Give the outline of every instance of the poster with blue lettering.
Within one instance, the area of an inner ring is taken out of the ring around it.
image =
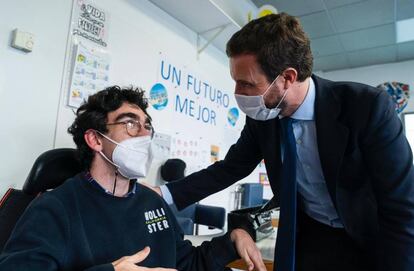
[[[171,158],[180,158],[188,161],[192,169],[200,169],[224,157],[221,157],[236,140],[244,124],[244,120],[238,108],[232,89],[234,85],[229,73],[224,75],[215,71],[208,73],[198,66],[194,68],[179,59],[175,61],[170,57],[160,54],[155,82],[148,88],[148,97],[154,119],[161,119],[169,128],[167,132],[174,136],[171,151]],[[215,151],[215,158],[211,159],[212,146],[221,153]],[[184,146],[187,141],[188,145]]]
[[[155,110],[160,111],[169,108],[174,112],[174,119],[182,124],[186,124],[194,128],[194,124],[200,124],[205,127],[231,128],[236,127],[239,120],[240,113],[233,95],[232,91],[221,88],[219,83],[202,76],[195,69],[191,69],[169,61],[166,57],[161,57],[159,61],[159,70],[157,73],[157,80],[150,89],[149,94],[149,99],[150,103]]]

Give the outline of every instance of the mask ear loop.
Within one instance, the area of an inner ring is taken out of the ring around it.
[[[113,190],[112,194],[115,196],[116,183],[117,183],[118,170],[116,168],[115,173],[115,178],[114,183]]]
[[[262,94],[263,98],[264,98],[264,97],[269,91],[274,84],[280,76],[280,73],[272,82],[268,87],[264,93]]]
[[[117,182],[118,170],[119,166],[106,157],[102,151],[99,151],[100,154],[104,159],[115,167],[115,177],[114,181],[113,190],[112,194],[115,195],[116,186]],[[97,134],[98,133],[108,140],[115,144],[117,144],[117,143],[106,136],[100,132],[96,130]]]
[[[284,94],[279,102],[276,106],[275,108],[279,108],[279,107],[285,98],[288,92],[289,88],[287,89],[286,90]]]

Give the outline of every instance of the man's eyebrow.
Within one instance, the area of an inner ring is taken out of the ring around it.
[[[122,113],[115,118],[115,122],[116,122],[127,117],[135,120],[139,120],[140,118],[139,116],[131,112],[125,112],[127,113]]]
[[[253,85],[255,83],[253,82],[252,82],[244,80],[238,79],[240,80],[236,80],[237,83],[240,83]]]

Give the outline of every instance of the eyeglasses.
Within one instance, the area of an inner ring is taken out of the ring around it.
[[[143,126],[140,121],[130,119],[130,120],[116,122],[112,123],[108,123],[107,125],[121,125],[119,124],[125,125],[127,133],[131,136],[134,137],[138,136],[142,131],[144,129],[150,132],[151,133],[151,137],[153,137],[154,133],[154,130],[152,125],[150,124],[152,123],[146,122]]]

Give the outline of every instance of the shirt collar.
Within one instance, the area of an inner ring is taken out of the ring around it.
[[[98,187],[101,191],[105,192],[105,193],[113,196],[113,194],[111,191],[107,190],[103,187],[93,178],[89,172],[85,172],[85,177],[89,182],[90,183],[96,187]],[[129,192],[125,195],[122,197],[129,197],[135,194],[137,187],[137,185],[136,180],[130,180]]]
[[[303,102],[294,113],[290,116],[292,119],[301,120],[314,120],[314,106],[315,102],[316,90],[314,82],[312,78],[310,76],[309,83],[309,87],[305,98]]]

